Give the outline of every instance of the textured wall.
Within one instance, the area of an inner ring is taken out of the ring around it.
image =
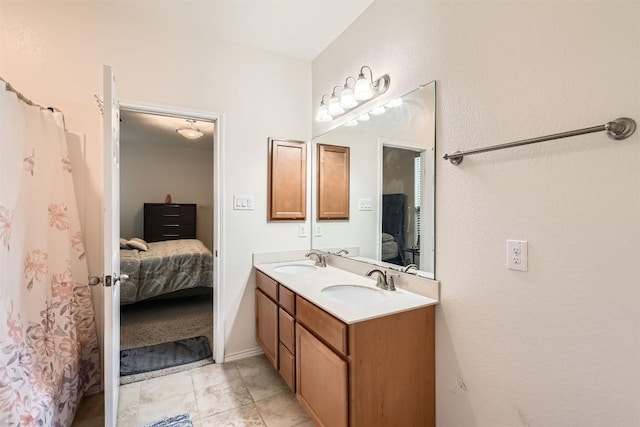
[[[260,251],[310,248],[309,238],[298,238],[298,223],[267,224],[266,218],[267,137],[307,140],[310,135],[310,64],[219,40],[213,34],[216,23],[215,4],[208,2],[193,3],[187,7],[181,2],[138,2],[0,2],[0,75],[33,100],[44,105],[53,105],[64,111],[67,128],[87,134],[86,216],[88,261],[91,274],[101,274],[102,151],[101,120],[93,95],[102,93],[102,65],[107,64],[114,66],[119,96],[124,100],[175,106],[224,114],[221,126],[224,137],[223,189],[224,243],[220,252],[223,259],[222,279],[227,343],[226,352],[232,353],[255,349],[254,330],[254,305],[251,254]],[[255,195],[255,211],[232,211],[232,194]],[[100,307],[100,295],[96,295],[96,308]]]
[[[640,120],[640,3],[632,2],[375,2],[352,26],[313,62],[313,109],[318,107],[321,95],[366,64],[378,75],[390,73],[389,99],[432,79],[437,79],[436,278],[441,281],[441,304],[437,311],[437,420],[439,426],[640,426],[640,208],[640,131],[624,142],[614,142],[601,133],[470,157],[456,168],[440,158],[445,153],[596,125],[623,115]],[[506,271],[506,238],[524,239],[529,242],[529,272]],[[314,135],[326,130],[326,126],[314,124]]]

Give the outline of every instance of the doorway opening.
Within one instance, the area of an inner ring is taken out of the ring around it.
[[[396,144],[383,143],[382,148],[382,238],[380,260],[402,266],[414,265],[418,269],[422,268],[420,245],[421,225],[421,202],[424,188],[422,177],[421,166],[424,162],[424,150]]]
[[[120,384],[134,382],[222,360],[224,340],[216,331],[221,331],[220,276],[220,261],[217,255],[221,240],[220,229],[219,198],[221,115],[167,107],[122,102],[120,106],[120,199],[121,273],[129,275],[129,279],[121,283],[120,298],[120,345],[121,349]],[[187,130],[186,136],[178,132],[179,128]],[[167,351],[168,358],[157,357]]]

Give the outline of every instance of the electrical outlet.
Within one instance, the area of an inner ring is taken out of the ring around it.
[[[321,225],[317,224],[315,224],[314,229],[314,236],[317,237],[321,237],[322,235]]]
[[[528,271],[528,254],[527,241],[515,240],[507,240],[507,269],[519,271]]]
[[[303,223],[299,224],[299,237],[307,237],[308,233],[307,232],[307,225],[306,223]]]

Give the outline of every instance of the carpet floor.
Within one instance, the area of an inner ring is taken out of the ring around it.
[[[205,336],[213,344],[213,304],[211,295],[201,295],[197,296],[151,301],[146,301],[130,305],[121,306],[121,316],[120,343],[121,349],[128,349],[148,346],[200,336]],[[213,362],[212,357],[193,363],[140,374],[125,376],[120,379],[121,384],[140,381],[181,371]]]

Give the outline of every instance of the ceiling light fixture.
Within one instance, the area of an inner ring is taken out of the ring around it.
[[[316,116],[316,121],[325,122],[335,119],[345,114],[350,110],[356,108],[386,92],[390,84],[390,76],[385,74],[374,81],[371,68],[367,66],[362,66],[357,79],[351,76],[346,78],[344,86],[335,86],[330,96],[328,103],[325,103],[324,98],[330,95],[324,94],[322,97],[320,107]],[[350,79],[355,82],[354,87],[349,86]],[[365,70],[369,70],[369,76],[365,76]],[[379,107],[378,110],[385,107]],[[340,90],[339,95],[337,90]]]
[[[194,140],[199,138],[203,136],[204,134],[199,128],[195,127],[196,120],[191,119],[187,119],[188,126],[176,129],[176,132],[185,138]]]

